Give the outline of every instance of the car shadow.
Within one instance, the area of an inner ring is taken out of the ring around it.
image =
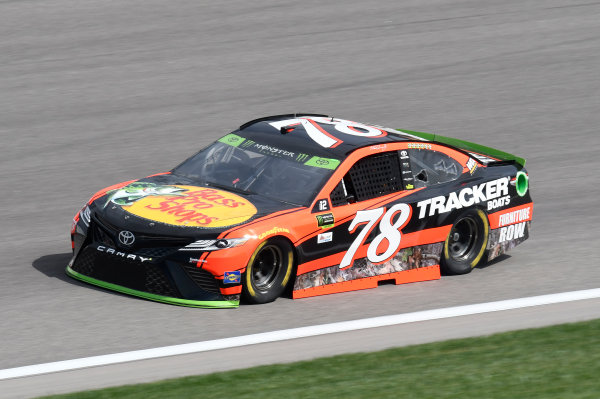
[[[73,279],[68,277],[65,272],[66,265],[67,265],[71,258],[72,254],[70,252],[66,253],[45,255],[33,261],[32,265],[35,269],[44,274],[48,277],[71,283],[78,283]]]
[[[510,258],[511,256],[507,254],[502,254],[493,259],[494,260],[484,262],[476,267],[476,269],[484,269],[493,266],[502,261]],[[440,268],[441,276],[454,276],[453,274],[445,272],[442,268]]]
[[[502,254],[497,256],[497,257],[490,261],[487,261],[477,266],[476,268],[480,269],[484,269],[490,267],[491,267],[504,260],[511,258],[511,255],[506,254]]]
[[[70,284],[84,287],[98,291],[109,292],[113,294],[138,299],[134,297],[119,293],[120,292],[106,290],[100,287],[95,286],[91,284],[88,284],[68,276],[65,271],[66,267],[72,256],[71,252],[64,253],[45,255],[33,261],[32,266],[37,270],[50,278],[56,278]]]
[[[44,255],[32,262],[32,266],[37,270],[50,278],[56,278],[67,283],[106,293],[112,295],[116,295],[139,301],[149,301],[146,299],[135,296],[125,294],[117,291],[110,290],[80,281],[67,275],[65,271],[67,265],[72,257],[72,253],[67,253]],[[177,305],[169,305],[173,307]],[[187,309],[195,309],[191,307]]]

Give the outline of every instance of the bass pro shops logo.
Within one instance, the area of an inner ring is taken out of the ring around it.
[[[111,203],[119,206],[125,211],[136,216],[153,221],[176,226],[203,227],[223,227],[238,224],[246,221],[256,214],[257,210],[248,200],[231,192],[204,187],[177,185],[163,185],[147,182],[136,182],[110,193],[106,205]],[[135,239],[132,235],[123,236],[119,235],[119,239],[122,245],[132,245]]]

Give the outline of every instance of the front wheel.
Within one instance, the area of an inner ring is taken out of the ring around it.
[[[441,266],[444,271],[450,274],[467,274],[482,261],[488,241],[489,225],[486,214],[480,209],[465,212],[459,216],[453,225],[448,236],[445,241],[443,255],[441,261]]]
[[[284,291],[290,279],[293,266],[293,254],[292,247],[287,240],[280,237],[276,237],[268,240],[260,244],[254,252],[250,259],[244,275],[244,281],[242,291],[242,297],[246,302],[256,304],[271,302],[278,298]]]

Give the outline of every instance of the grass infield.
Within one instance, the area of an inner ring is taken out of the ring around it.
[[[508,399],[523,398],[585,398],[596,399],[600,397],[600,319],[592,321],[497,334],[486,337],[463,339],[393,349],[371,353],[351,354],[289,364],[256,367],[242,370],[168,380],[154,383],[125,386],[49,397],[45,398],[76,398],[80,399],[103,398],[137,399],[224,398],[277,398],[435,398],[504,398]]]

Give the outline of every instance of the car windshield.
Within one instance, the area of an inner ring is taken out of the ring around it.
[[[256,194],[297,205],[308,206],[325,182],[341,162],[336,159],[319,157],[262,144],[230,133],[201,151],[173,170],[174,174],[184,176],[202,184],[210,185],[233,191]]]

